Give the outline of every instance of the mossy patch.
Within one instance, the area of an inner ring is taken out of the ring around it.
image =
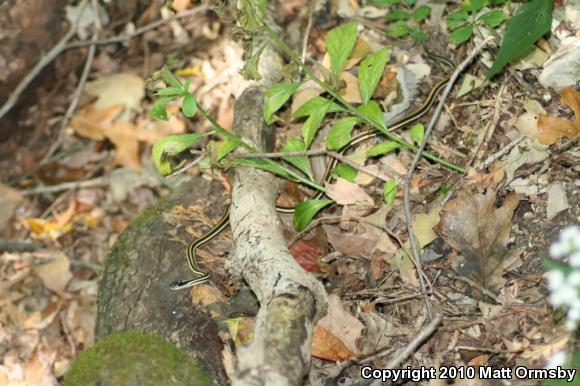
[[[128,331],[109,335],[79,355],[65,376],[62,386],[152,386],[171,385],[208,386],[213,384],[190,357],[173,345],[154,334],[135,331]]]

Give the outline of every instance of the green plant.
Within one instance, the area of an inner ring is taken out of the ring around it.
[[[428,34],[424,32],[420,28],[425,20],[431,14],[431,6],[423,5],[413,9],[417,0],[374,0],[373,3],[379,6],[385,6],[389,7],[390,11],[385,17],[390,23],[387,27],[387,36],[393,38],[402,38],[408,35],[414,39],[422,42],[428,40]]]
[[[521,6],[513,17],[508,23],[503,41],[497,57],[493,65],[486,75],[488,79],[500,72],[507,63],[523,55],[543,36],[550,30],[552,20],[553,2],[544,0],[531,0]]]
[[[282,152],[303,152],[308,150],[324,121],[330,119],[334,121],[326,139],[326,148],[330,151],[342,151],[351,141],[353,132],[357,127],[370,126],[390,139],[374,146],[367,152],[367,158],[398,150],[417,151],[417,146],[423,139],[424,127],[415,124],[410,133],[413,143],[408,142],[387,130],[380,105],[371,98],[382,77],[390,53],[386,47],[368,55],[361,61],[358,70],[358,86],[363,103],[356,107],[344,100],[334,88],[317,77],[279,37],[266,25],[266,36],[271,43],[283,51],[301,68],[306,75],[320,86],[327,93],[308,100],[292,114],[294,120],[304,120],[300,137],[289,138],[282,148]],[[237,158],[231,153],[239,146],[252,153],[256,150],[231,132],[224,129],[200,106],[195,103],[195,97],[187,91],[188,82],[183,83],[165,68],[156,75],[168,86],[156,93],[161,97],[154,106],[150,115],[163,119],[167,118],[165,107],[170,101],[182,96],[182,110],[190,112],[185,108],[186,103],[193,106],[210,121],[214,129],[211,133],[225,138],[210,150],[215,153],[209,156],[215,166],[225,167],[250,166],[271,172],[281,177],[304,184],[324,193],[326,189],[315,182],[307,155],[282,156],[279,162],[266,158]],[[357,40],[357,25],[353,22],[335,28],[328,33],[326,40],[330,62],[330,76],[338,80]],[[154,147],[153,158],[160,173],[167,174],[177,165],[170,160],[178,153],[199,140],[204,135],[196,134],[188,134],[180,136],[173,136],[168,140],[159,141]],[[274,86],[266,90],[263,111],[265,122],[272,123],[279,119],[276,114],[293,96],[302,83],[286,82]],[[315,199],[307,200],[295,207],[294,224],[298,230],[304,229],[315,215],[333,201],[321,199],[320,193]],[[331,174],[352,181],[356,178],[357,171],[348,165],[338,164]],[[396,181],[390,179],[384,186],[384,200],[389,203],[393,201],[398,190]],[[425,157],[457,171],[462,169],[425,151]]]
[[[483,8],[491,4],[490,0],[471,0],[463,2],[459,10],[448,15],[447,21],[447,25],[450,31],[454,31],[449,34],[449,41],[458,45],[463,43],[470,39],[475,29],[479,25],[485,25],[492,28],[497,27],[505,21],[506,16],[502,11],[496,10],[489,11]],[[497,1],[492,4],[497,4]]]

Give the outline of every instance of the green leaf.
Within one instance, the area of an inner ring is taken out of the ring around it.
[[[473,24],[466,25],[468,26],[458,28],[449,35],[449,40],[454,44],[458,45],[468,40],[470,37],[473,31]]]
[[[347,60],[350,56],[357,40],[357,22],[351,22],[335,28],[328,32],[326,39],[327,48],[330,59],[332,72],[338,76],[341,72]]]
[[[475,15],[480,10],[486,5],[486,0],[471,0],[471,5],[470,9],[471,13]]]
[[[207,133],[186,134],[172,135],[158,140],[154,145],[152,149],[152,156],[157,170],[160,174],[165,175],[172,173],[173,166],[171,158],[184,151],[204,137],[212,133],[211,131]]]
[[[169,118],[166,111],[166,107],[169,102],[175,99],[175,97],[165,96],[167,97],[162,97],[157,100],[152,107],[149,113],[149,117],[153,119],[159,119],[167,121],[169,120]]]
[[[395,38],[399,38],[405,36],[409,33],[409,26],[408,26],[406,21],[399,21],[388,25],[387,30],[387,34],[386,32],[387,37]]]
[[[160,89],[155,92],[155,95],[160,96],[179,96],[183,95],[183,88],[181,87],[165,87],[167,88]]]
[[[293,223],[296,230],[300,232],[304,230],[319,211],[333,202],[332,200],[324,199],[318,200],[307,200],[300,203],[296,206],[293,219]]]
[[[396,5],[401,3],[401,0],[374,0],[371,2],[375,5],[382,6],[387,6]]]
[[[447,25],[449,29],[455,29],[462,25],[463,24],[468,20],[468,15],[467,11],[463,10],[462,10],[449,14],[447,21]]]
[[[358,174],[358,171],[354,168],[349,165],[341,163],[340,163],[333,169],[332,174],[333,178],[340,177],[350,182],[354,182]]]
[[[415,27],[411,27],[409,32],[411,37],[416,40],[422,42],[424,42],[428,40],[429,36],[428,34]]]
[[[413,18],[416,22],[420,22],[426,18],[428,17],[431,12],[431,7],[427,6],[428,5],[424,5],[419,7],[413,12]]]
[[[327,149],[332,150],[339,150],[350,142],[351,138],[351,133],[354,127],[360,120],[356,117],[346,117],[337,121],[330,129],[327,138],[326,145]]]
[[[302,133],[306,147],[307,148],[309,147],[317,132],[320,127],[329,108],[331,103],[329,100],[328,103],[324,104],[317,110],[312,112],[305,122],[302,128]]]
[[[389,12],[385,17],[387,20],[392,21],[399,21],[403,20],[405,21],[409,19],[409,14],[407,11],[401,10],[394,10],[396,11]]]
[[[411,7],[412,6],[415,4],[416,0],[406,0],[407,6]]]
[[[326,98],[318,96],[307,101],[294,112],[293,118],[299,118],[311,115],[322,108],[325,108],[329,104],[327,113],[341,112],[345,112],[344,108]]]
[[[279,110],[289,99],[296,91],[302,83],[282,83],[269,88],[265,91],[264,113],[264,117],[265,121],[269,124],[273,123],[275,119],[274,113]]]
[[[230,161],[230,166],[245,167],[252,167],[266,171],[274,174],[286,179],[292,179],[288,173],[283,166],[276,162],[267,159],[247,158],[237,158]]]
[[[490,11],[480,16],[479,19],[480,20],[490,27],[496,27],[500,25],[506,18],[506,16],[500,11]]]
[[[360,105],[357,109],[358,112],[379,127],[386,130],[386,126],[384,120],[384,116],[380,106],[376,101],[370,100],[367,105]]]
[[[397,182],[394,180],[390,180],[386,182],[385,182],[384,186],[383,193],[384,200],[386,204],[392,204],[394,201],[396,197],[398,190]]]
[[[550,30],[552,19],[553,2],[544,0],[531,0],[521,6],[513,17],[508,23],[501,47],[498,53],[496,60],[486,75],[488,80],[495,75],[510,61],[517,58],[526,53],[529,48],[539,39]]]
[[[423,140],[424,136],[425,130],[424,126],[420,123],[417,123],[411,128],[410,133],[411,138],[414,140],[417,145],[421,144]]]
[[[371,98],[383,74],[385,66],[389,58],[389,54],[388,49],[385,47],[366,57],[361,63],[359,67],[358,78],[359,87],[363,104],[366,105]]]
[[[401,147],[401,145],[393,141],[385,141],[372,146],[372,147],[367,150],[367,157],[373,157],[381,155],[387,154]]]
[[[283,160],[291,164],[297,168],[301,171],[312,180],[314,179],[309,160],[307,156],[295,156],[291,157],[282,157]],[[305,151],[306,147],[302,139],[298,138],[289,138],[286,143],[281,149],[284,152],[290,152]]]
[[[216,161],[218,162],[236,149],[240,144],[240,142],[229,139],[220,142],[217,144],[216,157]]]
[[[193,117],[195,114],[197,110],[197,105],[195,97],[191,93],[187,92],[182,102],[182,111],[185,116],[189,118]]]

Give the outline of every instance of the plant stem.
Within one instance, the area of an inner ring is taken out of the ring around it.
[[[217,133],[240,144],[244,149],[251,153],[257,152],[257,149],[246,143],[238,136],[222,127],[204,108],[198,105],[198,110],[210,123]],[[310,180],[295,172],[283,164],[279,163],[267,158],[263,158],[266,162],[280,166],[284,169],[287,174],[297,181],[312,188],[324,192],[328,191],[324,187],[315,182]]]
[[[315,82],[339,102],[352,114],[381,132],[387,137],[404,147],[416,152],[419,150],[418,147],[407,142],[398,136],[386,130],[386,128],[362,114],[353,106],[341,96],[329,85],[317,77],[312,70],[299,60],[295,54],[276,33],[272,30],[270,26],[266,24],[266,29],[272,42],[280,49],[294,62]],[[450,169],[462,173],[466,173],[463,168],[427,152],[423,152],[424,157],[440,164]]]

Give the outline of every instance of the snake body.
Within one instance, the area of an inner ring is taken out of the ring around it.
[[[187,251],[187,259],[188,265],[195,277],[192,279],[175,281],[169,285],[169,289],[174,290],[179,290],[205,283],[209,281],[209,274],[198,267],[196,257],[196,249],[205,244],[221,233],[223,230],[229,226],[229,207],[217,223],[208,232],[201,237],[192,241],[188,246]],[[431,90],[425,101],[420,108],[392,123],[388,129],[390,131],[395,131],[417,120],[427,113],[433,104],[438,94],[445,86],[449,80],[449,76],[435,85]],[[371,129],[360,133],[354,136],[349,143],[338,151],[342,155],[363,141],[380,136],[381,132]],[[331,174],[331,172],[338,162],[337,158],[331,158],[328,163],[324,173],[322,181],[327,181]],[[455,65],[447,59],[430,53],[429,56],[451,67]],[[294,213],[294,207],[277,206],[277,211],[281,213]],[[318,199],[322,197],[324,193],[319,191],[310,199]]]

